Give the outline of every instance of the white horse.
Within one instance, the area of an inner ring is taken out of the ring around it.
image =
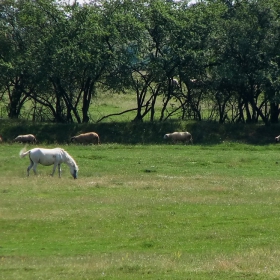
[[[78,167],[74,159],[64,150],[60,148],[48,149],[40,148],[36,148],[26,151],[26,148],[23,148],[20,152],[19,154],[21,158],[25,157],[28,153],[30,160],[30,164],[27,169],[27,176],[29,176],[29,172],[32,167],[35,174],[37,174],[37,169],[36,171],[37,166],[39,163],[46,166],[53,165],[53,171],[51,175],[53,176],[58,165],[59,177],[61,177],[61,169],[60,167],[61,163],[65,163],[69,166],[71,175],[76,179],[77,179],[78,171]]]

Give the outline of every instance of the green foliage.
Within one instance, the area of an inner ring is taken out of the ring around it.
[[[33,120],[86,123],[90,120],[90,109],[94,96],[110,92],[128,92],[135,95],[137,109],[136,120],[146,120],[148,113],[151,121],[171,118],[200,120],[208,117],[221,123],[228,121],[235,122],[257,122],[261,120],[265,123],[278,122],[279,84],[279,4],[277,0],[245,1],[201,1],[190,6],[189,1],[112,1],[103,0],[101,5],[96,5],[94,1],[88,4],[82,5],[65,1],[23,1],[3,0],[0,7],[0,96],[9,118],[21,118],[24,105],[28,102],[32,103],[34,113]],[[154,115],[154,106],[160,99],[161,109],[160,114]],[[202,111],[207,103],[212,113],[204,117]],[[180,81],[180,87],[174,88],[172,85],[173,77]],[[175,104],[173,113],[167,112],[167,107]]]
[[[38,166],[38,176],[31,175],[26,179],[26,169],[29,158],[19,159],[18,154],[23,145],[0,144],[1,160],[0,164],[1,246],[0,271],[2,279],[104,279],[235,279],[279,279],[279,204],[278,180],[279,168],[278,145],[256,146],[227,142],[219,145],[212,146],[190,145],[125,145],[111,144],[96,146],[63,146],[76,160],[81,171],[77,180],[72,180],[67,166],[62,166],[63,171],[61,180],[57,174],[50,178],[51,167]]]

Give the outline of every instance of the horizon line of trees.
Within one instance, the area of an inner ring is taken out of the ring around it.
[[[156,103],[162,103],[158,120],[163,121],[175,116],[181,119],[189,119],[202,120],[202,107],[208,104],[210,118],[221,122],[252,122],[277,123],[279,117],[280,87],[280,0],[201,0],[191,5],[190,1],[138,0],[110,0],[92,1],[88,4],[81,5],[75,2],[48,0],[2,0],[0,7],[0,101],[5,107],[9,118],[19,118],[26,102],[32,105],[33,121],[44,120],[59,122],[90,122],[90,107],[96,95],[100,96],[107,92],[131,94],[135,95],[136,108],[130,109],[135,111],[135,121],[142,121],[148,117],[150,121],[155,121]],[[172,110],[168,109],[172,102]]]

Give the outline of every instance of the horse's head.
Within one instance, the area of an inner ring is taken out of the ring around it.
[[[71,166],[70,168],[70,172],[74,179],[77,179],[78,177],[78,167],[76,166]]]
[[[72,175],[74,179],[77,179],[78,175],[78,170],[79,170],[78,166],[75,161],[66,151],[62,149],[62,151],[65,157],[65,161],[64,162],[69,166],[71,175]]]

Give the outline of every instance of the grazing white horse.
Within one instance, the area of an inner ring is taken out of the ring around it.
[[[36,171],[37,166],[39,163],[46,166],[53,165],[53,171],[51,175],[53,176],[57,167],[58,165],[59,177],[61,177],[61,169],[60,167],[61,163],[65,163],[69,166],[71,175],[76,179],[77,179],[78,171],[78,167],[74,159],[64,150],[60,148],[49,149],[41,148],[34,148],[30,150],[26,151],[26,148],[23,148],[20,152],[19,154],[21,158],[25,157],[28,153],[30,160],[30,164],[27,169],[27,176],[29,176],[29,172],[32,167],[35,174],[37,174],[37,169]]]

